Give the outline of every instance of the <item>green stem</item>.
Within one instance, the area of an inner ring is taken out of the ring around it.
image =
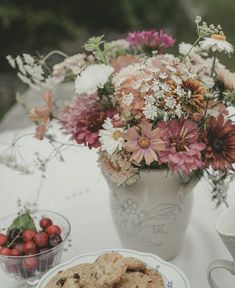
[[[64,57],[65,58],[69,57],[68,56],[68,55],[58,50],[54,50],[52,51],[46,55],[43,59],[44,63],[45,62],[52,56],[56,54],[57,54]]]
[[[184,55],[183,59],[182,57],[182,62],[183,62],[192,50],[198,43],[201,39],[201,37],[198,37],[196,41],[195,41],[190,49],[187,53],[188,54]]]
[[[211,71],[210,77],[212,77],[214,73],[215,69],[216,57],[217,59],[216,54],[213,58],[213,61]]]

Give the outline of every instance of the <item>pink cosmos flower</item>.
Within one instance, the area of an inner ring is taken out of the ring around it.
[[[90,148],[96,148],[100,147],[99,136],[99,130],[102,129],[102,126],[106,117],[111,117],[116,113],[113,111],[104,111],[103,107],[99,104],[95,102],[96,94],[89,95],[83,95],[76,98],[73,104],[65,109],[60,117],[60,123],[62,124],[62,128],[65,134],[71,134],[73,139],[79,144],[83,144]]]
[[[150,165],[154,161],[158,161],[157,151],[164,151],[165,147],[165,143],[161,138],[163,131],[158,128],[152,129],[152,123],[148,123],[140,126],[139,130],[138,127],[130,128],[125,132],[123,138],[127,141],[124,145],[125,150],[132,153],[131,159],[139,163],[144,159],[147,165]]]
[[[166,147],[165,151],[159,152],[159,157],[160,163],[167,163],[170,169],[176,171],[182,171],[186,175],[190,174],[190,172],[199,168],[202,168],[201,151],[205,149],[205,144],[200,142],[199,141],[199,132],[197,126],[190,120],[188,119],[183,121],[173,120],[166,123],[163,122],[158,125],[159,128],[165,130],[163,138],[166,142]]]
[[[163,30],[158,31],[154,30],[150,31],[146,31],[129,33],[127,39],[128,42],[133,46],[145,46],[153,48],[167,48],[173,46],[175,42],[175,39],[169,35],[163,32]]]

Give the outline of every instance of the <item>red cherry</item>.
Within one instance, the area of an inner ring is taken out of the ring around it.
[[[48,240],[48,236],[46,232],[41,231],[41,232],[36,233],[33,240],[34,240],[34,241],[38,247],[42,248],[46,246],[47,246]]]
[[[28,229],[24,231],[23,232],[22,237],[23,235],[23,241],[25,242],[29,242],[27,241],[33,240],[34,237],[36,233],[34,230]]]
[[[21,252],[15,248],[12,248],[11,251],[12,256],[21,256],[22,254],[23,253],[19,253]]]
[[[29,257],[31,258],[27,258],[23,260],[22,265],[23,269],[26,269],[24,270],[30,271],[36,268],[38,264],[38,261],[36,257]]]
[[[20,253],[22,256],[24,252],[23,243],[18,243],[20,244],[17,244],[13,247],[16,249],[17,249]]]
[[[36,254],[37,252],[37,247],[35,243],[31,240],[23,244],[23,250],[25,255],[27,255]]]
[[[53,224],[52,220],[48,218],[43,218],[39,221],[41,222],[39,223],[41,228],[45,230],[50,226]]]
[[[61,228],[59,226],[55,225],[50,225],[46,230],[46,233],[47,231],[48,235],[55,234],[61,234]]]
[[[11,250],[8,248],[7,247],[3,247],[1,250],[1,255],[6,256],[12,256]]]
[[[7,236],[4,234],[0,233],[0,246],[4,246],[4,245],[7,241]]]

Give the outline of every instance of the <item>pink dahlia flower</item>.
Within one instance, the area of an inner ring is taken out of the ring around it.
[[[124,145],[125,150],[132,153],[131,159],[139,163],[144,159],[147,165],[150,165],[154,160],[158,161],[157,151],[163,151],[165,147],[164,142],[161,138],[163,132],[158,128],[152,130],[152,123],[142,125],[139,129],[138,127],[130,128],[125,132],[123,138],[127,141]]]
[[[161,163],[167,163],[169,168],[169,169],[182,172],[186,175],[190,174],[190,172],[197,169],[202,168],[203,164],[201,158],[201,151],[205,149],[205,144],[199,142],[199,132],[197,126],[190,120],[188,119],[183,121],[173,120],[166,123],[160,123],[158,127],[161,129],[165,130],[163,138],[166,142],[166,151],[159,152],[159,159]]]
[[[99,136],[99,130],[102,129],[102,126],[107,116],[111,117],[116,113],[113,111],[104,111],[101,106],[95,102],[96,97],[95,93],[90,95],[85,95],[85,97],[81,97],[81,95],[75,99],[74,103],[70,106],[64,109],[63,113],[60,117],[60,123],[61,121],[63,131],[67,134],[71,134],[73,139],[79,144],[83,144],[90,148],[96,148],[100,147]]]
[[[144,46],[154,48],[167,48],[173,46],[175,42],[175,39],[169,35],[163,32],[163,30],[158,31],[154,30],[150,31],[146,31],[129,33],[127,39],[128,42],[133,46]]]

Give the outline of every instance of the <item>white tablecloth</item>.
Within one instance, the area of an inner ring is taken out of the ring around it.
[[[81,253],[93,252],[97,250],[112,248],[120,248],[121,246],[112,221],[109,205],[108,189],[96,162],[97,156],[95,151],[91,151],[86,148],[72,147],[63,152],[65,163],[54,160],[49,164],[45,180],[42,187],[40,197],[40,208],[60,212],[68,218],[72,226],[72,246],[63,254],[62,261],[67,260]],[[231,258],[215,231],[215,222],[218,216],[227,207],[223,206],[216,210],[205,187],[204,183],[200,182],[194,191],[195,201],[191,220],[185,238],[182,250],[178,256],[170,261],[181,269],[188,278],[193,288],[208,288],[206,273],[208,263],[217,258]],[[36,169],[34,175],[21,175],[17,172],[0,165],[1,201],[0,218],[16,211],[18,198],[28,201],[34,201],[40,180],[40,174]],[[51,147],[48,143],[35,140],[30,135],[18,141],[20,151],[26,164],[33,168],[32,161],[34,152],[38,151],[46,157],[51,151]],[[0,135],[0,154],[7,152],[7,145],[15,135],[27,134],[29,132],[34,132],[32,128],[25,130],[5,133]],[[221,288],[235,287],[235,277],[223,271],[219,271],[216,277]],[[231,206],[235,204],[235,197],[234,193],[235,183],[231,183],[228,201]],[[0,287],[8,288],[6,276],[0,273],[1,282]]]

